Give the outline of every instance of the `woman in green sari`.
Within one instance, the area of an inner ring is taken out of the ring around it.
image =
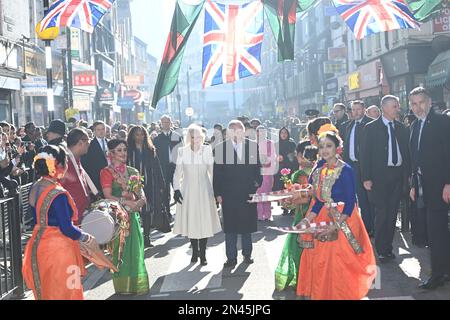
[[[118,201],[127,210],[129,217],[129,232],[123,241],[120,236],[114,240],[112,244],[113,254],[113,264],[119,267],[119,272],[113,273],[113,281],[116,294],[135,294],[140,295],[149,293],[149,285],[148,276],[144,261],[144,248],[143,235],[141,230],[140,215],[140,210],[146,203],[145,196],[142,189],[130,193],[128,185],[131,176],[139,176],[139,172],[134,168],[126,166],[127,160],[127,142],[115,139],[108,142],[108,148],[110,155],[110,165],[101,170],[100,177],[103,192],[106,199]]]
[[[275,287],[276,291],[282,291],[290,288],[296,291],[299,266],[302,250],[297,240],[298,235],[294,233],[287,234],[285,242],[278,265],[275,272]],[[308,184],[308,179],[314,164],[317,158],[317,147],[311,146],[310,141],[302,141],[297,146],[296,150],[297,154],[297,158],[299,165],[299,169],[291,175],[291,182],[294,184]],[[291,203],[290,201],[286,201],[283,203],[291,208],[295,206],[295,214],[292,226],[297,225],[304,217],[309,207],[309,199],[303,199],[300,204]]]

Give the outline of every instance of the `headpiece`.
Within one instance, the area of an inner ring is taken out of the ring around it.
[[[40,153],[34,157],[33,167],[35,167],[35,165],[36,161],[41,160],[45,160],[46,164],[49,174],[50,177],[55,177],[56,175],[56,160],[54,156],[45,152],[42,152]]]

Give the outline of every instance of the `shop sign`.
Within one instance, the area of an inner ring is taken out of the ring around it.
[[[434,34],[449,33],[450,33],[450,6],[449,4],[446,8],[441,11],[441,15],[433,19],[433,30]]]
[[[130,86],[139,86],[144,83],[144,75],[142,74],[140,75],[126,75],[124,78],[125,85]]]
[[[74,86],[96,86],[97,82],[96,71],[92,70],[93,71],[79,71],[73,72],[73,76]]]
[[[360,76],[359,72],[357,72],[349,75],[348,82],[349,89],[352,90],[359,89],[360,87]]]

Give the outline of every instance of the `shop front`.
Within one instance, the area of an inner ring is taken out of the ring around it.
[[[426,78],[426,83],[431,93],[434,102],[438,104],[442,108],[446,109],[450,108],[450,50],[446,50],[448,51],[441,52],[431,64],[428,70]]]
[[[20,103],[20,98],[19,94],[20,90],[20,80],[16,78],[8,77],[0,75],[0,120],[5,120],[12,123],[18,124],[18,113],[14,107]]]
[[[359,66],[357,70],[347,75],[347,81],[345,81],[345,76],[339,78],[338,80],[340,87],[345,89],[345,94],[341,93],[339,99],[343,96],[345,97],[345,102],[349,103],[354,100],[363,100],[367,106],[374,105],[372,104],[379,105],[382,96],[389,93],[389,86],[384,76],[383,68],[380,60],[377,59]]]
[[[390,94],[397,96],[400,100],[400,104],[404,113],[409,109],[408,95],[411,90],[418,86],[425,86],[425,77],[428,71],[428,67],[436,56],[431,47],[432,46],[412,46],[395,50],[384,54],[381,58],[384,70],[384,74],[388,81],[390,86]]]

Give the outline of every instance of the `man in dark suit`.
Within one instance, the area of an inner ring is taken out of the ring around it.
[[[82,165],[96,187],[101,193],[102,188],[100,182],[100,171],[104,168],[108,166],[108,163],[106,155],[108,150],[106,137],[106,124],[102,121],[96,121],[93,125],[94,138],[91,142],[87,154],[81,157]]]
[[[429,246],[431,251],[432,277],[421,284],[419,288],[428,289],[434,289],[442,285],[449,280],[450,270],[450,234],[448,226],[448,216],[450,200],[450,118],[444,115],[437,115],[432,108],[432,101],[428,92],[421,86],[411,91],[409,98],[410,108],[418,119],[412,123],[410,143],[413,176],[412,180],[411,199],[416,202],[417,208],[423,208],[425,212]]]
[[[244,138],[244,126],[241,121],[234,120],[229,123],[227,133],[229,138],[217,145],[215,149],[215,158],[213,184],[214,192],[217,202],[222,204],[223,216],[223,228],[225,235],[227,261],[225,262],[224,267],[234,267],[237,263],[237,238],[239,233],[241,235],[242,253],[244,257],[244,263],[249,264],[254,263],[251,257],[252,251],[252,242],[251,233],[257,232],[257,205],[248,203],[250,193],[253,195],[262,183],[261,169],[258,146],[256,142]]]
[[[165,206],[170,219],[172,217],[170,214],[170,187],[173,183],[173,177],[176,165],[177,147],[182,146],[183,142],[181,135],[172,130],[172,121],[170,116],[165,115],[161,117],[161,133],[154,139],[154,143],[164,176],[165,184],[165,192],[163,196]]]
[[[360,156],[361,142],[364,126],[373,120],[365,115],[365,105],[363,101],[357,100],[351,102],[352,112],[354,119],[350,121],[342,134],[342,137],[344,141],[343,160],[347,163],[354,169],[355,177],[355,183],[358,200],[358,202],[366,229],[369,235],[373,235],[374,229],[374,216],[368,199],[367,190],[364,188],[361,176]]]
[[[333,107],[333,111],[335,122],[334,124],[339,131],[342,136],[342,132],[346,129],[345,128],[344,122],[345,124],[349,119],[348,115],[346,113],[346,108],[344,104],[342,103],[335,103]]]
[[[381,263],[394,259],[392,243],[395,231],[395,225],[402,193],[403,181],[410,171],[409,138],[409,133],[403,124],[395,120],[399,115],[400,107],[398,98],[391,95],[386,95],[381,102],[382,116],[366,125],[363,131],[363,136],[360,154],[363,185],[368,192],[369,199],[375,211],[375,246]]]

